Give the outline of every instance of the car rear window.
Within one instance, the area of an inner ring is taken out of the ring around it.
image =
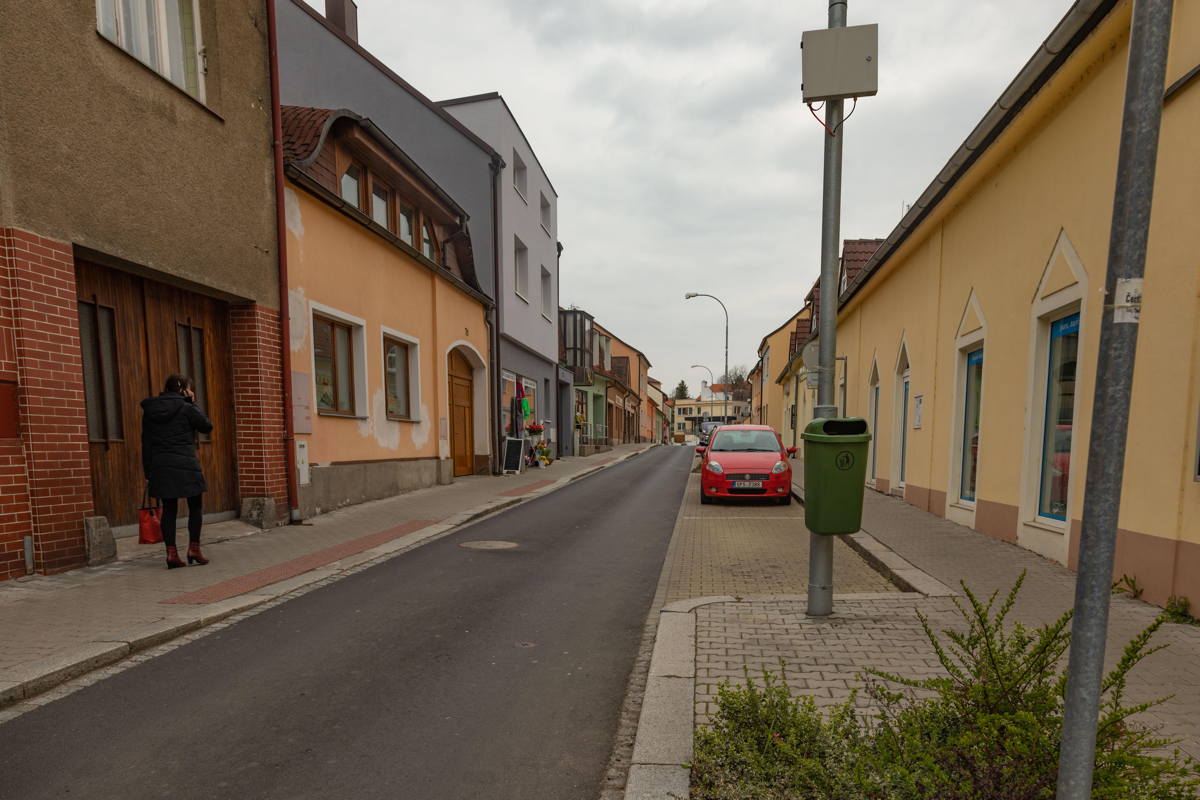
[[[762,430],[719,430],[714,435],[711,446],[711,450],[717,452],[779,452],[780,448],[779,442],[776,436],[772,431]]]

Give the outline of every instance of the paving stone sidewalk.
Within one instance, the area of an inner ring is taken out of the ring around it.
[[[916,678],[937,674],[941,669],[915,615],[919,611],[929,617],[936,630],[964,627],[951,599],[899,592],[890,597],[838,598],[831,618],[807,619],[804,598],[748,598],[744,601],[712,603],[696,607],[695,722],[702,725],[710,716],[719,681],[741,682],[745,666],[756,676],[764,667],[778,672],[781,657],[787,663],[785,674],[794,693],[814,696],[819,706],[838,702],[863,685],[860,675],[868,666]],[[897,499],[867,491],[862,529],[917,567],[955,589],[963,579],[977,594],[1004,593],[1023,571],[1026,579],[1010,619],[1035,626],[1054,620],[1073,603],[1074,573],[1034,554],[921,511]],[[1180,738],[1180,750],[1200,759],[1200,627],[1168,623],[1161,628],[1154,641],[1169,647],[1145,659],[1131,674],[1127,697],[1133,703],[1173,694],[1173,698],[1140,716],[1141,721],[1156,727],[1164,736]],[[1110,666],[1120,657],[1124,644],[1157,617],[1159,608],[1119,595],[1112,602],[1107,660]],[[835,563],[835,592],[847,592],[856,580]]]
[[[651,446],[637,443],[588,457],[560,459],[549,467],[510,476],[471,476],[454,482],[332,512],[301,524],[261,532],[234,520],[205,527],[204,542],[211,564],[167,571],[164,566],[161,545],[137,545],[135,540],[119,540],[117,562],[51,576],[31,576],[0,583],[0,709],[92,669],[107,664],[371,559],[411,547],[476,517],[551,491],[569,481],[642,452]]]

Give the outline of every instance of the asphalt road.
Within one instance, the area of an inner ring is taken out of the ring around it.
[[[658,448],[490,519],[256,615],[0,725],[0,799],[40,798],[389,798],[553,800],[596,797],[608,758],[624,693],[692,460],[691,448]],[[513,541],[517,548],[480,551],[459,546],[476,539]]]

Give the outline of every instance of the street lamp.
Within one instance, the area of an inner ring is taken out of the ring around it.
[[[704,369],[709,372],[710,378],[710,388],[714,380],[714,376],[712,370],[706,366],[698,364],[691,365],[692,370],[697,368]],[[703,421],[704,414],[701,411],[700,415]],[[700,400],[702,401],[702,394],[701,392]]]
[[[728,357],[728,343],[729,323],[728,312],[722,301],[714,295],[703,293],[689,292],[684,295],[685,300],[691,299],[695,297],[708,297],[718,302],[721,306],[725,314],[725,382],[726,388],[725,392],[724,415],[726,424],[729,420],[728,409],[730,389],[730,381]]]

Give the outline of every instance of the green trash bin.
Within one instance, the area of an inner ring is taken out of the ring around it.
[[[816,418],[808,424],[801,435],[804,441],[805,525],[814,533],[832,535],[854,533],[860,529],[868,449],[871,437],[866,420],[861,418]]]

